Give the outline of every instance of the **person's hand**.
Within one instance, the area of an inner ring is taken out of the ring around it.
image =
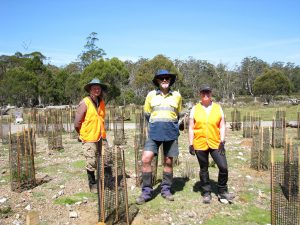
[[[189,148],[189,153],[194,156],[195,155],[195,151],[193,145],[190,145]]]
[[[225,155],[225,141],[221,142],[220,141],[219,148],[218,149],[221,155]]]

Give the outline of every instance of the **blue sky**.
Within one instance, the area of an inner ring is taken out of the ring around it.
[[[208,1],[194,0],[111,0],[107,1],[99,0],[1,0],[0,55],[12,55],[16,52],[27,53],[35,51],[39,51],[49,58],[47,62],[58,66],[62,66],[76,60],[78,55],[83,51],[86,39],[91,32],[97,32],[99,40],[96,44],[106,52],[108,58],[117,57],[122,60],[136,60],[141,57],[152,59],[156,54],[162,54],[172,59],[187,59],[190,55],[196,59],[207,60],[214,64],[222,63],[232,66],[241,62],[244,57],[256,57],[270,63],[277,61],[300,64],[300,18],[299,14],[300,0],[222,0],[212,0]]]

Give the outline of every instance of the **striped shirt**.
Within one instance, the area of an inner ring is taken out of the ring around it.
[[[182,109],[182,98],[179,92],[170,90],[168,94],[164,95],[160,90],[154,90],[149,92],[146,98],[144,106],[144,111],[145,115],[149,120],[149,138],[153,140],[160,141],[166,141],[177,140],[179,135],[178,122],[178,116]]]

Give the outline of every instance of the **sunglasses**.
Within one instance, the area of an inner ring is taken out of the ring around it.
[[[166,80],[166,81],[170,80],[170,77],[159,77],[156,79],[162,80],[160,81]]]
[[[208,90],[204,90],[199,93],[204,94],[210,94],[212,92]]]

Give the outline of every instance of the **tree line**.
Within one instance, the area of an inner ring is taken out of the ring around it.
[[[205,60],[196,59],[190,56],[187,60],[172,59],[163,55],[158,55],[150,59],[140,57],[136,62],[128,60],[124,62],[115,57],[110,59],[105,57],[105,51],[97,46],[97,33],[93,32],[88,37],[83,51],[78,56],[78,60],[63,67],[58,67],[45,62],[47,58],[40,52],[33,52],[24,54],[17,52],[13,55],[0,55],[0,98],[1,106],[9,104],[19,106],[30,107],[44,105],[78,104],[81,98],[86,94],[83,89],[84,85],[95,77],[107,84],[109,88],[105,96],[105,101],[109,104],[122,105],[132,103],[143,104],[147,92],[153,89],[152,79],[157,69],[165,69],[177,74],[177,80],[173,88],[180,91],[184,99],[198,99],[198,87],[203,83],[210,83],[214,90],[214,95],[217,100],[225,101],[240,96],[260,96],[269,102],[275,95],[287,95],[300,92],[300,66],[289,62],[274,62],[270,64],[256,57],[246,57],[233,69],[222,63],[214,65]]]

